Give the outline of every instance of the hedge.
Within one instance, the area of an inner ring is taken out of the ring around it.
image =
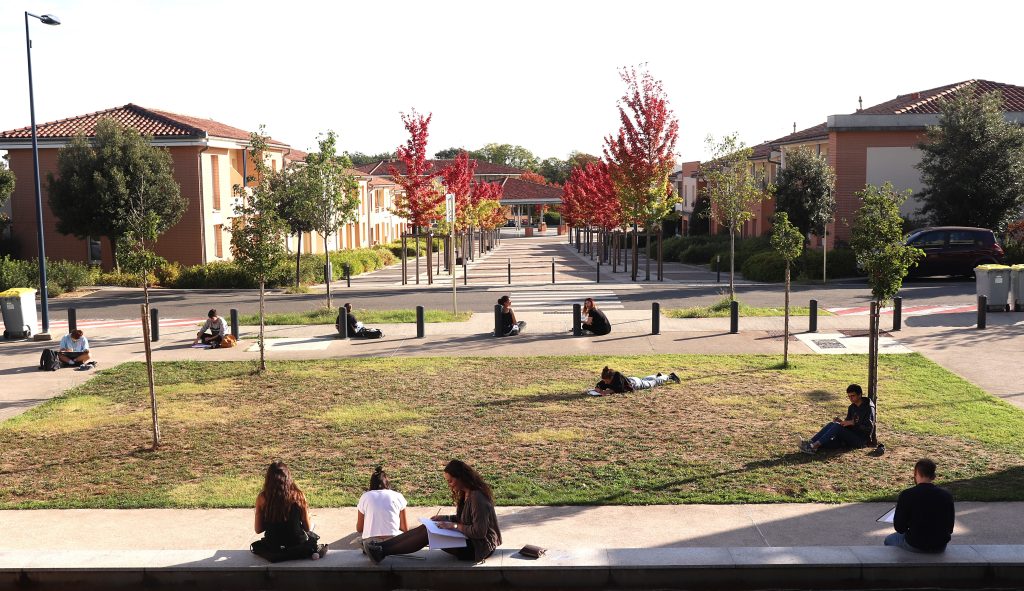
[[[94,272],[88,265],[79,262],[62,260],[51,260],[47,259],[47,291],[50,296],[58,296],[66,292],[75,290],[83,286],[94,284]],[[27,260],[18,259],[3,255],[0,259],[0,291],[18,287],[38,288],[39,282],[38,264],[37,259]]]
[[[744,278],[748,280],[762,282],[781,282],[785,280],[785,271],[786,263],[784,257],[773,251],[764,251],[749,256],[742,265],[741,272]],[[791,267],[791,278],[795,278],[795,270]]]
[[[828,278],[841,278],[862,276],[863,274],[858,270],[854,251],[849,248],[837,248],[827,252]],[[821,250],[807,249],[800,260],[801,266],[801,278],[812,280],[821,280],[823,254]]]

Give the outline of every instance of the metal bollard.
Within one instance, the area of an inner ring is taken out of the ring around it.
[[[416,322],[417,338],[424,338],[425,334],[425,316],[424,307],[420,305],[416,306]]]
[[[511,266],[510,257],[508,260],[508,284],[511,285],[511,276],[512,278],[511,271]]]
[[[339,310],[338,325],[338,329],[340,338],[347,339],[349,338],[348,331],[348,311],[343,305]]]
[[[987,300],[987,296],[983,295],[978,295],[977,312],[977,329],[986,329]]]
[[[67,312],[68,322],[68,333],[75,331],[77,328],[77,310],[74,308],[68,308]]]
[[[893,309],[893,331],[900,331],[902,322],[902,304],[903,298],[900,296],[896,296],[893,301],[894,308]]]
[[[733,300],[730,304],[730,334],[737,334],[739,329],[739,305],[738,301]]]
[[[150,338],[151,342],[155,342],[159,340],[159,312],[157,308],[151,308],[150,311],[151,333]]]
[[[239,336],[239,328],[238,309],[230,309],[229,315],[230,319],[230,325],[231,335],[237,340]]]
[[[809,322],[808,333],[817,333],[818,315],[818,301],[815,299],[811,299],[809,303]]]
[[[503,336],[502,329],[502,315],[503,307],[499,304],[495,304],[494,309],[494,336],[499,337]]]
[[[551,281],[553,285],[555,282],[555,263],[554,258],[552,258],[551,267]]]
[[[582,336],[583,333],[582,328],[582,320],[581,305],[577,303],[573,305],[573,328],[572,332],[574,336]]]
[[[716,282],[720,283],[721,281],[721,259],[720,255],[716,255],[716,267],[717,275]]]
[[[652,302],[652,334],[656,335],[660,334],[660,304],[657,302]]]
[[[597,262],[596,273],[596,283],[600,283],[601,269],[601,262],[599,261]]]
[[[351,288],[351,269],[350,265],[346,263],[344,266],[344,269],[346,281],[346,286]]]

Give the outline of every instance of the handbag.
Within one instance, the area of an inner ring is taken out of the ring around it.
[[[546,553],[547,549],[534,545],[527,544],[518,551],[519,554],[524,557],[533,559],[537,559]]]

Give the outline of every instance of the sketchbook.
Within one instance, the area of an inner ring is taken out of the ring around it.
[[[876,522],[887,523],[894,523],[894,518],[896,507],[894,507],[888,511],[877,519]]]
[[[458,548],[466,546],[466,536],[459,531],[439,528],[436,522],[428,518],[420,518],[419,521],[426,526],[428,537],[428,544],[431,549]]]
[[[604,393],[597,390],[592,389],[587,392],[588,395],[593,396],[602,396],[605,394]]]

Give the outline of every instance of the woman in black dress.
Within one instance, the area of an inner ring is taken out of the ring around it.
[[[266,472],[264,485],[256,500],[255,509],[255,533],[264,533],[264,538],[251,544],[251,551],[273,562],[303,558],[320,559],[327,551],[327,544],[318,544],[319,536],[311,531],[311,526],[306,498],[292,478],[289,470],[285,463],[278,461],[270,464]]]

